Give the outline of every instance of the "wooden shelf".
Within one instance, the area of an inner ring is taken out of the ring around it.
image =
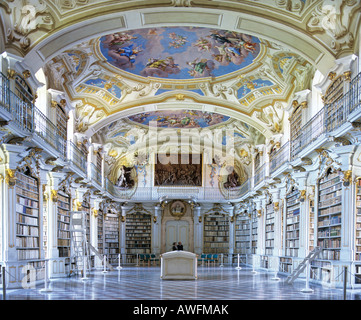
[[[39,217],[40,219],[39,210],[39,187],[38,180],[31,176],[29,172],[24,173],[17,171],[16,174],[16,247],[19,260],[31,260],[40,258],[40,224]]]
[[[219,215],[214,214],[205,216],[204,221],[204,235],[203,242],[204,240],[203,253],[228,253],[229,249],[229,223],[228,216],[219,214]]]

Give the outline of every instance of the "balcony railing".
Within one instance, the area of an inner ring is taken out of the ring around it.
[[[102,186],[102,174],[100,169],[93,163],[90,164],[91,170],[91,179],[95,181],[99,186]]]
[[[263,165],[255,170],[254,181],[254,186],[256,186],[262,181],[265,179],[265,164],[263,164]]]
[[[289,142],[287,142],[278,150],[271,155],[270,160],[270,173],[273,173],[284,164],[290,160],[290,153]]]
[[[161,199],[187,199],[196,201],[199,200],[209,200],[216,201],[233,200],[241,198],[244,195],[250,190],[250,180],[247,180],[241,187],[226,189],[221,191],[219,188],[205,187],[176,186],[156,187],[139,187],[132,189],[121,188],[117,187],[110,181],[106,177],[105,182],[105,188],[108,193],[115,197],[126,200],[135,199],[139,201],[144,201],[149,200],[158,201]]]
[[[361,107],[361,73],[360,73],[351,81],[350,86],[350,88],[347,95],[348,99],[347,103],[348,109],[348,114],[352,113],[352,112]]]
[[[34,133],[49,145],[59,152],[62,158],[65,159],[66,155],[66,142],[59,133],[57,128],[33,103],[26,99],[23,99],[10,90],[9,81],[1,72],[0,74],[0,106],[4,109],[11,113],[12,122],[20,129],[28,133]]]
[[[291,159],[294,160],[297,156],[305,147],[309,145],[316,140],[319,136],[325,132],[324,118],[325,116],[325,106],[303,126],[300,130],[300,135],[295,139],[291,143]]]
[[[33,116],[34,124],[34,131],[36,134],[38,136],[55,149],[60,153],[64,160],[66,156],[66,141],[59,135],[56,127],[38,108],[34,108],[34,118]]]
[[[68,155],[67,159],[72,163],[85,174],[87,173],[87,158],[85,154],[71,141],[68,141]]]
[[[329,133],[335,131],[348,121],[351,114],[356,110],[361,108],[361,74],[359,74],[351,81],[349,91],[339,99],[329,104],[327,104],[313,117],[301,128],[299,136],[295,140],[291,141],[291,158],[292,160],[296,159],[298,154],[307,146],[313,142],[324,133]]]
[[[3,74],[0,71],[0,87],[1,85],[0,92],[0,106],[8,111],[10,111],[9,94],[10,90],[9,89],[9,81],[7,77]]]

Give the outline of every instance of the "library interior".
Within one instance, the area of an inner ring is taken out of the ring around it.
[[[278,299],[361,299],[361,107],[360,48],[361,2],[357,0],[226,0],[135,0],[123,1],[101,0],[5,0],[0,2],[0,285],[0,299],[18,300],[39,299]]]

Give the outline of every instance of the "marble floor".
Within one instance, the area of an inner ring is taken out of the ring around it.
[[[152,266],[150,267],[124,267],[120,270],[104,273],[100,270],[91,272],[88,276],[88,280],[83,280],[77,276],[66,278],[52,279],[48,285],[52,292],[42,292],[44,284],[32,289],[8,289],[6,293],[6,300],[139,300],[232,300],[344,300],[344,290],[310,283],[311,293],[302,292],[306,285],[304,280],[297,280],[291,286],[285,282],[286,277],[278,274],[279,280],[274,280],[275,273],[264,271],[259,271],[254,275],[251,268],[245,267],[238,271],[235,267],[217,267],[199,266],[198,271],[198,280],[160,280],[160,266]],[[361,290],[346,290],[346,300],[361,300]]]

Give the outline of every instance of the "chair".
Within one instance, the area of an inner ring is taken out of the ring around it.
[[[213,257],[212,258],[214,262],[214,264],[218,263],[218,254],[213,254]]]
[[[214,259],[212,258],[212,254],[208,254],[206,258],[207,260],[208,265],[210,264],[208,263],[214,262]]]
[[[150,265],[150,254],[145,254],[144,257],[144,263],[146,263],[147,261],[149,267]]]
[[[144,254],[139,254],[138,258],[139,256],[139,265],[142,261],[144,264]]]
[[[157,256],[155,254],[151,254],[150,256],[150,260],[154,262],[154,264],[155,266],[158,260],[159,262],[159,259],[155,257]]]
[[[206,261],[206,254],[201,254],[200,258],[198,258],[198,261],[201,261],[203,266],[203,262]]]

